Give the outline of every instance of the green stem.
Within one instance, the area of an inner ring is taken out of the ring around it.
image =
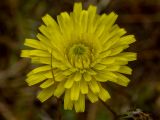
[[[114,120],[118,120],[119,116],[108,104],[101,100],[100,100],[105,107],[112,113]]]

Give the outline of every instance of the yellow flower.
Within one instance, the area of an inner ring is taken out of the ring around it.
[[[31,57],[32,63],[41,65],[30,72],[27,76],[27,82],[29,86],[39,83],[42,90],[38,95],[38,98],[42,103],[52,96],[60,97],[60,96],[64,95],[64,109],[72,110],[74,106],[76,112],[85,112],[85,98],[87,98],[93,103],[99,100],[105,101],[110,98],[109,94],[102,85],[103,82],[111,81],[118,84],[123,86],[127,86],[129,82],[129,79],[120,73],[131,74],[132,71],[131,68],[127,67],[128,61],[136,60],[136,54],[131,52],[123,52],[124,49],[128,48],[131,43],[135,42],[135,39],[133,35],[123,35],[127,32],[122,28],[121,29],[118,25],[114,25],[117,15],[114,13],[98,15],[96,12],[97,7],[90,5],[87,10],[82,10],[82,3],[75,3],[73,11],[69,15],[66,11],[57,16],[57,22],[49,15],[45,15],[42,19],[45,24],[40,26],[39,29],[41,33],[38,33],[37,38],[39,40],[33,39],[26,39],[24,45],[34,48],[33,50],[22,50],[21,57]]]

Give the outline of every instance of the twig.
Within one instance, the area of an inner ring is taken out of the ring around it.
[[[61,100],[59,99],[57,99],[57,109],[56,116],[56,120],[61,120],[62,119],[61,116]],[[51,71],[53,79],[55,82],[54,71],[53,73],[53,68],[52,63],[53,65],[52,61],[53,63],[52,58],[53,60],[52,52],[51,50]]]
[[[86,120],[96,120],[96,116],[98,111],[98,102],[93,104],[90,103],[88,107],[87,118]]]
[[[61,111],[61,100],[59,99],[57,99],[57,107],[56,116],[56,120],[62,120]]]
[[[53,72],[53,68],[52,63],[53,65],[52,60],[52,50],[51,53],[51,71],[54,82],[55,80],[54,73]]]
[[[11,66],[11,67],[6,70],[0,72],[0,83],[1,81],[1,80],[5,80],[11,77],[15,77],[23,73],[20,71],[24,71],[24,69],[26,69],[28,67],[29,63],[28,59],[22,59],[20,60],[16,63]]]
[[[17,120],[10,110],[9,111],[8,105],[2,102],[0,102],[0,112],[3,117],[7,120]]]
[[[109,105],[106,104],[108,103],[103,102],[105,101],[100,100],[105,107],[111,112],[114,118],[114,120],[118,120],[119,116]]]

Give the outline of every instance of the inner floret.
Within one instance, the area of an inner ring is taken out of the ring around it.
[[[88,52],[89,52],[89,51],[88,47],[83,44],[77,44],[73,45],[70,49],[70,52],[73,52],[71,53],[77,56],[82,56]]]
[[[76,43],[78,44],[73,44],[69,49],[68,53],[68,57],[70,61],[70,62],[74,67],[79,68],[83,68],[81,69],[85,68],[88,68],[90,64],[90,53],[91,53],[89,48],[90,47],[85,44],[81,43]]]

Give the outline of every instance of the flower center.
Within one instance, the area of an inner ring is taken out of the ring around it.
[[[69,52],[68,55],[68,57],[71,63],[74,67],[83,69],[84,68],[88,68],[90,63],[90,50],[88,46],[84,44],[80,43],[76,44],[73,44],[70,48],[68,52]]]
[[[74,54],[79,56],[80,55],[84,55],[85,53],[85,51],[86,53],[88,49],[85,45],[81,44],[75,44],[77,45],[73,45],[73,47],[71,49],[72,52],[72,49]]]

